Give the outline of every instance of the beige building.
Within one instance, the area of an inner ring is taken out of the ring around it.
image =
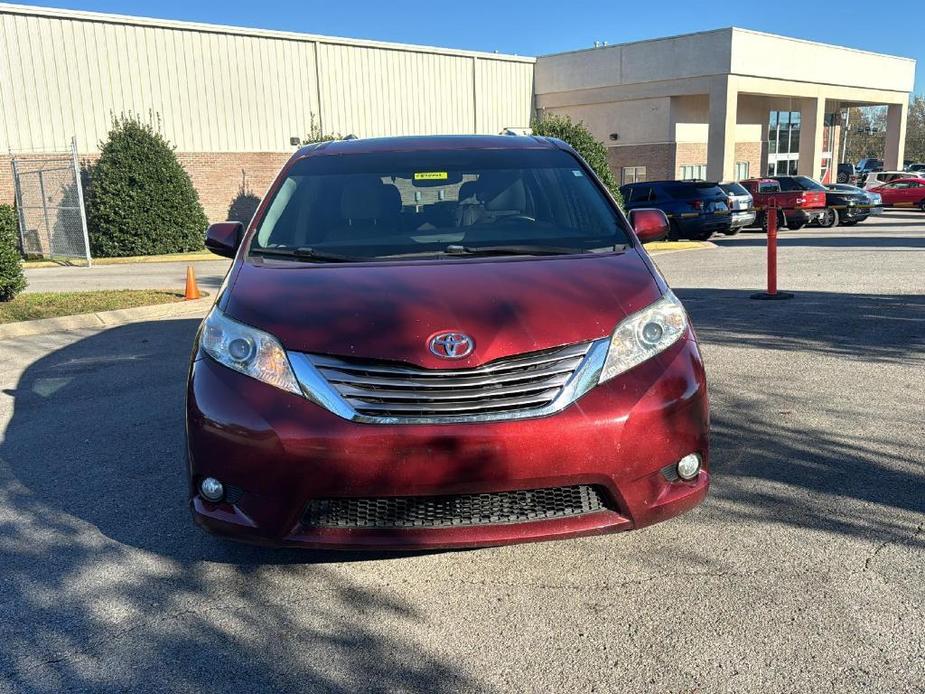
[[[610,162],[621,181],[690,178],[729,180],[761,175],[799,173],[823,180],[834,175],[833,164],[839,162],[840,113],[844,107],[859,105],[887,105],[888,123],[885,135],[885,167],[894,168],[902,164],[909,96],[914,84],[915,60],[732,28],[539,57],[535,69],[535,106],[538,112],[566,113],[585,122],[596,136],[608,145]]]

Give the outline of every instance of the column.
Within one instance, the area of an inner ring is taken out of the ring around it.
[[[903,167],[907,121],[908,101],[901,103],[888,105],[887,122],[884,157],[884,170],[902,171]]]
[[[707,176],[708,180],[715,181],[733,180],[735,175],[736,120],[738,93],[733,79],[729,75],[716,78],[711,87],[709,99],[709,118]]]
[[[801,100],[801,125],[798,169],[798,173],[818,180],[822,178],[822,153],[825,112],[825,98],[819,97],[814,97]]]

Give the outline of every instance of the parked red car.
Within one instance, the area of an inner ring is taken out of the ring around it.
[[[752,194],[757,215],[756,225],[767,229],[767,209],[772,199],[778,210],[779,224],[793,230],[798,230],[810,222],[819,220],[824,216],[826,205],[826,189],[820,184],[805,176],[781,176],[772,178],[741,180],[742,185]]]
[[[210,531],[253,542],[311,547],[404,548],[478,546],[611,532],[642,527],[682,513],[702,501],[708,490],[708,399],[701,356],[686,313],[639,242],[665,237],[668,219],[659,210],[634,210],[628,221],[584,161],[561,140],[519,136],[465,136],[340,141],[303,148],[285,165],[246,231],[237,222],[212,225],[206,238],[209,249],[235,259],[214,306],[198,332],[189,374],[187,409],[190,498],[194,519]]]
[[[881,194],[883,205],[889,207],[918,207],[925,212],[925,179],[919,178],[906,178],[896,180],[873,189],[869,192]]]

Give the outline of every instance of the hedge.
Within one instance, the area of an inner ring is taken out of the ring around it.
[[[207,220],[189,176],[179,163],[171,145],[153,126],[134,117],[116,118],[106,141],[101,144],[101,156],[90,171],[86,205],[91,254],[96,257],[151,255],[198,250],[203,248]]]
[[[18,241],[18,228],[16,211],[14,207],[9,205],[0,205],[0,301],[10,301],[25,288],[27,283],[23,272],[22,263]]]

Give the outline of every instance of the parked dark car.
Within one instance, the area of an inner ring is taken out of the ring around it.
[[[925,172],[925,163],[911,163],[905,167],[905,170],[909,172]]]
[[[729,197],[729,205],[731,213],[731,227],[727,234],[735,235],[743,228],[753,225],[756,220],[756,211],[754,207],[754,199],[750,192],[738,182],[728,182],[719,184]]]
[[[186,406],[189,501],[195,520],[210,531],[250,542],[320,548],[411,549],[483,546],[639,529],[685,512],[703,500],[708,491],[708,399],[702,359],[686,313],[641,245],[666,235],[669,221],[659,209],[621,211],[586,162],[563,141],[527,136],[437,136],[342,140],[300,148],[284,166],[246,229],[237,221],[213,224],[205,238],[208,249],[235,260],[196,338],[189,371]]]
[[[826,209],[824,215],[813,224],[827,229],[836,226],[852,226],[867,219],[870,215],[882,213],[882,207],[878,207],[880,203],[880,196],[872,194],[860,188],[847,184],[834,184],[826,186]]]
[[[654,208],[663,210],[671,224],[670,239],[681,239],[706,240],[715,233],[730,234],[732,224],[727,193],[717,183],[698,180],[664,180],[624,185],[620,189],[627,209]]]
[[[883,169],[883,160],[875,158],[871,158],[863,158],[857,163],[856,168],[858,175],[862,176],[874,171]]]
[[[842,163],[838,165],[836,181],[839,183],[852,183],[858,181],[858,175],[856,167],[850,163]]]
[[[883,214],[883,200],[877,192],[861,188],[845,183],[837,183],[825,186],[830,192],[826,194],[826,205],[839,206],[844,205],[844,210],[838,209],[837,225],[849,227],[863,221],[869,217]],[[833,192],[844,197],[843,201],[831,196]]]

